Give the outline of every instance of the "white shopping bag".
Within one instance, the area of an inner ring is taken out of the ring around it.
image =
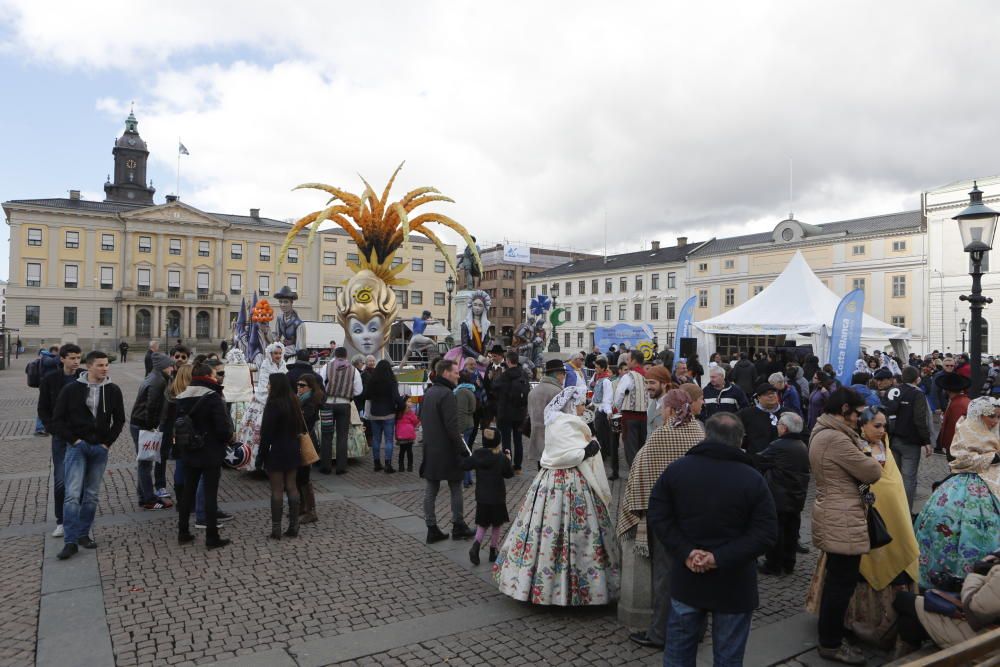
[[[139,434],[137,460],[138,462],[147,461],[155,462],[159,461],[161,457],[160,453],[162,440],[162,433],[157,430],[150,431],[146,430],[140,430]]]

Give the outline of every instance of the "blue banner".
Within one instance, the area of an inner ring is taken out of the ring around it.
[[[674,338],[674,347],[673,351],[674,367],[680,359],[680,346],[682,337],[688,337],[688,331],[697,299],[697,296],[691,296],[684,304],[681,309],[679,314],[676,332]]]
[[[596,327],[594,331],[594,344],[601,350],[606,352],[612,345],[619,346],[624,343],[631,349],[638,349],[640,343],[647,342],[651,343],[653,335],[650,325],[640,325],[618,324],[610,327]]]
[[[835,375],[842,386],[850,386],[856,362],[859,357],[862,327],[864,299],[864,290],[856,289],[844,296],[837,309],[833,323],[831,334],[829,362],[833,368]]]

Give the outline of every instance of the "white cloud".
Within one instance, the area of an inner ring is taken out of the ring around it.
[[[276,218],[297,216],[321,206],[322,195],[288,191],[302,181],[322,181],[357,190],[359,171],[378,189],[401,159],[408,160],[396,189],[433,184],[458,202],[436,207],[467,225],[480,239],[519,239],[600,248],[606,215],[611,247],[635,248],[639,241],[685,233],[693,239],[767,229],[788,212],[787,158],[796,161],[796,217],[814,223],[917,207],[919,191],[961,178],[996,173],[992,38],[1000,32],[992,3],[963,3],[960,15],[931,2],[839,3],[723,2],[697,7],[689,3],[330,3],[200,2],[102,4],[99,12],[78,3],[8,2],[8,49],[56,67],[117,70],[135,79],[140,130],[151,147],[159,193],[172,191],[178,135],[192,152],[182,163],[182,197],[205,209],[237,212],[253,206]],[[99,110],[119,118],[128,104],[95,91]]]

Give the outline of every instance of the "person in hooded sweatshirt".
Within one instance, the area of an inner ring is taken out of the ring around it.
[[[172,378],[176,363],[174,359],[156,351],[151,357],[152,369],[140,386],[130,417],[129,429],[138,454],[140,430],[153,430],[159,427],[166,400],[167,390]],[[138,461],[137,466],[137,486],[139,506],[147,510],[162,510],[173,506],[166,488],[165,473],[165,465],[162,458],[158,461]]]
[[[233,441],[234,429],[226,408],[221,385],[217,379],[215,370],[207,364],[203,363],[193,367],[191,384],[176,397],[178,419],[188,417],[200,441],[198,446],[181,447],[180,455],[184,463],[185,481],[183,496],[180,500],[178,523],[178,543],[185,544],[193,542],[195,538],[190,532],[189,525],[190,513],[194,507],[196,491],[200,481],[204,480],[204,499],[206,526],[206,548],[213,549],[226,546],[231,541],[219,537],[217,518],[217,504],[218,488],[227,445]]]
[[[89,535],[96,512],[98,498],[110,448],[123,430],[125,423],[124,404],[120,388],[108,379],[109,359],[106,353],[95,349],[86,355],[87,372],[81,375],[76,382],[66,385],[57,398],[52,419],[54,434],[67,443],[64,461],[65,496],[63,513],[64,547],[57,557],[62,561],[78,553],[78,546],[93,549],[98,545]]]

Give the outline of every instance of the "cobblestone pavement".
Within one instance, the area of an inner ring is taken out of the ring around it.
[[[94,532],[100,548],[76,558],[95,558],[115,664],[202,664],[276,651],[274,664],[453,664],[657,664],[661,655],[628,642],[629,629],[617,623],[614,609],[537,609],[507,601],[489,580],[487,563],[476,568],[467,563],[467,547],[450,541],[429,547],[423,543],[422,483],[416,472],[374,473],[369,461],[352,461],[347,476],[313,475],[319,496],[319,523],[303,527],[300,540],[269,541],[268,485],[232,471],[224,471],[219,501],[236,515],[223,531],[234,543],[224,550],[208,552],[198,545],[181,548],[176,544],[174,512],[143,512],[136,505],[133,465],[134,449],[127,430],[112,449]],[[0,373],[0,562],[0,665],[34,665],[42,594],[42,546],[51,530],[49,439],[32,436],[35,392],[24,387],[23,366]],[[799,616],[817,553],[803,556],[794,576],[761,579],[761,606],[754,615],[755,632]],[[141,361],[113,366],[112,375],[130,403],[143,373]],[[525,461],[525,472],[508,483],[508,503],[512,516],[532,481],[537,462]],[[935,458],[921,468],[921,491],[925,497],[931,480],[944,476],[944,459]],[[448,496],[443,489],[437,503],[439,522],[446,531],[451,523]],[[474,515],[474,488],[464,491],[466,521]],[[615,516],[624,481],[613,483]],[[377,639],[366,652],[352,637]],[[456,626],[438,622],[461,609]],[[808,511],[803,518],[803,541],[809,541]],[[495,623],[489,615],[494,608],[502,612]],[[785,653],[786,661],[809,648]],[[417,445],[414,460],[418,466],[422,453]]]

